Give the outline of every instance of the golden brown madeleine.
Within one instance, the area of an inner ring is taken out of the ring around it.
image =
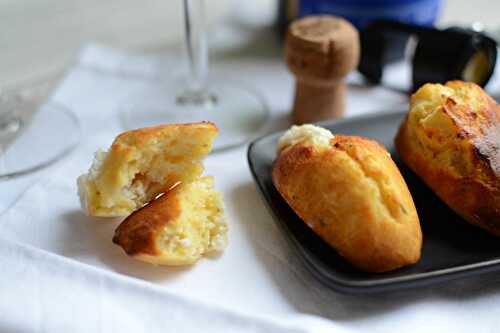
[[[190,183],[182,183],[133,213],[122,222],[115,232],[113,242],[121,246],[127,254],[139,260],[160,265],[185,265],[194,263],[204,255],[221,251],[227,246],[227,226],[223,217],[223,205],[221,195],[213,189],[213,178],[207,176]]]
[[[478,85],[459,81],[449,81],[446,85],[434,84],[425,84],[411,98],[410,111],[401,125],[396,140],[397,151],[403,161],[449,206],[471,224],[477,225],[500,237],[500,107]]]
[[[97,152],[89,172],[77,178],[78,190],[82,208],[87,215],[94,216],[108,217],[117,216],[126,216],[172,186],[181,181],[188,182],[197,179],[202,173],[203,169],[202,160],[211,150],[213,141],[219,130],[214,124],[207,122],[164,125],[128,131],[117,136],[109,150]]]
[[[382,146],[371,140],[360,137],[338,135],[334,137],[311,125],[304,125],[311,129],[315,128],[315,132],[294,127],[285,134],[279,144],[279,155],[274,163],[272,173],[273,183],[289,205],[306,224],[350,262],[357,267],[370,272],[384,272],[415,263],[421,257],[422,235],[417,213],[411,196],[404,180],[389,154]]]

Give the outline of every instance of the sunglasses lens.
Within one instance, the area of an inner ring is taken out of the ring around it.
[[[486,51],[482,49],[480,49],[468,60],[462,72],[462,80],[476,83],[482,85],[487,81],[490,67],[491,67],[490,60]]]

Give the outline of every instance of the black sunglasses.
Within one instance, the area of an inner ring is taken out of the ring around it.
[[[467,29],[453,27],[443,30],[429,27],[425,27],[390,21],[375,21],[361,31],[361,58],[358,70],[369,82],[377,84],[381,82],[384,68],[387,64],[401,58],[405,51],[406,44],[410,37],[416,38],[416,43],[412,60],[412,90],[414,91],[426,82],[443,83],[449,80],[457,79],[474,82],[484,87],[491,77],[495,67],[497,56],[497,42],[483,33]]]

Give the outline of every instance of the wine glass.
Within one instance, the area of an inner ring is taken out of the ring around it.
[[[36,89],[14,90],[0,90],[0,179],[6,179],[31,173],[52,164],[66,155],[76,146],[80,139],[80,131],[79,122],[72,112],[64,106],[48,99],[50,91],[46,85],[41,85]]]
[[[204,0],[183,0],[185,31],[185,38],[189,68],[189,76],[186,84],[181,80],[167,78],[153,84],[128,97],[120,103],[120,116],[122,123],[126,129],[131,129],[156,125],[164,123],[173,123],[194,122],[206,120],[213,122],[219,127],[220,133],[214,144],[214,151],[235,146],[246,142],[257,134],[264,125],[269,116],[269,112],[264,100],[258,93],[237,82],[231,81],[221,77],[208,76],[208,55],[206,33]]]

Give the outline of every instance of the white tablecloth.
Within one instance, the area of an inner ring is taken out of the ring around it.
[[[380,332],[397,331],[414,332],[471,331],[496,332],[500,326],[500,299],[499,274],[491,274],[471,280],[464,280],[422,289],[387,294],[356,296],[339,294],[325,288],[305,269],[262,203],[251,177],[246,160],[246,146],[210,155],[205,162],[206,174],[215,176],[217,189],[224,194],[229,231],[229,245],[223,255],[214,259],[204,259],[191,268],[156,267],[130,259],[110,241],[118,222],[85,217],[79,209],[75,179],[89,167],[94,150],[108,147],[115,135],[121,131],[117,110],[125,97],[149,84],[168,71],[169,62],[149,57],[130,55],[92,45],[84,51],[52,99],[71,108],[80,119],[84,138],[81,144],[68,158],[45,171],[26,177],[0,183],[0,266],[0,332],[157,332],[205,332],[324,332],[363,331]],[[273,112],[267,131],[288,126],[287,117],[291,99],[293,81],[280,60],[272,55],[245,59],[224,61],[224,71],[228,77],[240,79],[258,88],[265,96]],[[404,96],[379,88],[360,86],[353,75],[348,97],[348,115],[399,108],[407,101]]]

